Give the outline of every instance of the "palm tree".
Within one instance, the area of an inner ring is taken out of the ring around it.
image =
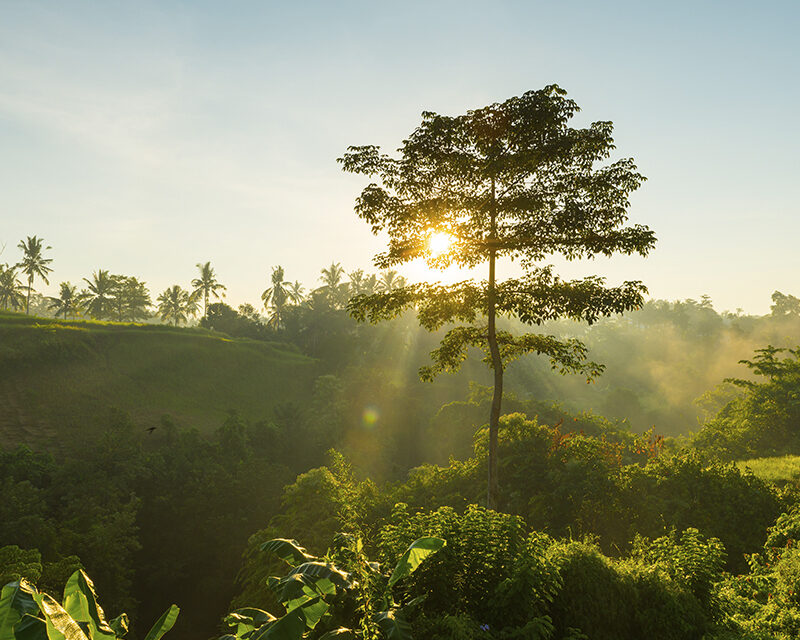
[[[226,286],[219,283],[209,261],[203,264],[199,263],[196,265],[200,272],[200,277],[193,279],[191,284],[194,289],[193,293],[197,299],[202,296],[204,302],[203,311],[204,317],[207,317],[209,298],[213,296],[219,299],[222,296],[217,292],[225,292]]]
[[[17,276],[16,266],[0,265],[0,305],[5,311],[9,308],[16,309],[20,308],[25,304],[24,286]]]
[[[378,290],[384,293],[388,293],[405,286],[405,279],[394,270],[388,270],[381,273],[381,276],[377,286]]]
[[[302,303],[305,299],[304,288],[299,281],[295,281],[289,285],[288,290],[289,298],[293,304],[298,305]]]
[[[358,295],[364,292],[363,291],[365,282],[365,275],[363,269],[358,269],[349,273],[348,276],[350,281],[349,286],[350,291],[349,292],[351,296]]]
[[[364,279],[362,292],[366,295],[371,295],[377,292],[378,288],[378,282],[376,274],[373,273]]]
[[[279,265],[273,269],[271,280],[272,286],[265,290],[261,296],[265,309],[269,310],[271,306],[273,312],[268,321],[268,325],[276,329],[280,328],[283,324],[283,311],[287,302],[290,298],[290,292],[288,288],[292,284],[284,281],[284,269]]]
[[[27,239],[18,243],[18,248],[23,251],[23,260],[17,265],[28,277],[26,304],[26,315],[29,311],[30,297],[34,277],[39,276],[44,280],[45,284],[50,284],[47,275],[53,270],[48,265],[52,262],[52,258],[45,258],[42,251],[51,249],[50,246],[43,247],[43,239],[34,236],[25,238]]]
[[[324,283],[318,290],[325,298],[330,306],[335,307],[343,306],[347,298],[347,283],[342,283],[342,277],[345,272],[339,263],[332,263],[329,268],[322,268],[320,280]]]
[[[68,282],[61,282],[60,287],[59,298],[50,298],[50,308],[55,312],[56,316],[63,314],[64,320],[70,313],[74,317],[79,308],[79,297],[77,291],[77,287]]]
[[[175,327],[180,323],[186,323],[189,316],[196,314],[197,310],[197,296],[183,289],[178,285],[173,285],[158,296],[157,300],[158,304],[158,312],[162,320],[166,322],[171,322]]]
[[[108,270],[104,270],[100,269],[92,274],[92,281],[86,278],[82,279],[87,283],[88,288],[84,290],[78,295],[78,299],[88,314],[94,319],[101,320],[111,317],[118,280],[116,276],[110,274]]]

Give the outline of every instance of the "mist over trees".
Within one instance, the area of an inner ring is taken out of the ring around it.
[[[643,181],[631,159],[602,165],[613,148],[610,121],[570,128],[577,105],[554,85],[454,117],[427,112],[394,158],[371,146],[351,147],[341,161],[346,170],[376,178],[356,201],[356,212],[390,241],[373,274],[331,260],[313,284],[293,280],[292,265],[265,265],[263,284],[237,309],[223,301],[228,287],[209,260],[196,264],[196,277],[153,295],[143,278],[98,268],[76,285],[63,279],[52,297],[34,289],[55,273],[45,240],[33,235],[18,244],[20,262],[0,264],[0,578],[0,640],[98,640],[218,637],[222,640],[413,640],[484,640],[795,639],[800,633],[800,311],[800,298],[775,290],[770,315],[756,316],[714,310],[712,299],[648,300],[638,280],[610,287],[598,276],[565,282],[542,260],[650,252],[656,239],[647,226],[627,226],[629,196]],[[433,266],[488,266],[488,279],[447,285],[408,282],[393,268],[418,256]],[[502,256],[522,262],[522,276],[499,282],[495,265]],[[582,376],[554,376],[553,369]]]

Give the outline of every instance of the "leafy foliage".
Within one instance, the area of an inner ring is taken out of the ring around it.
[[[722,459],[728,459],[783,455],[797,452],[800,448],[800,356],[800,349],[783,349],[770,346],[757,350],[754,359],[741,361],[753,374],[762,378],[760,382],[738,378],[730,378],[727,382],[741,389],[741,394],[726,404],[715,417],[705,423],[695,439],[695,446]]]
[[[503,372],[509,361],[529,353],[545,354],[556,368],[593,377],[600,372],[597,364],[585,361],[585,347],[576,341],[565,342],[553,336],[526,333],[518,336],[496,329],[496,315],[509,316],[526,325],[540,324],[545,320],[562,317],[589,321],[642,306],[645,287],[638,281],[607,289],[602,278],[595,276],[568,282],[555,277],[549,267],[537,268],[532,264],[557,253],[571,260],[618,253],[646,255],[655,243],[653,232],[640,225],[625,227],[630,194],[644,181],[631,159],[597,167],[613,150],[611,122],[596,122],[586,129],[572,129],[568,123],[579,108],[558,86],[553,85],[453,117],[424,112],[421,125],[401,144],[399,159],[380,153],[376,146],[350,147],[340,161],[345,171],[362,174],[376,180],[365,188],[356,202],[356,213],[371,225],[373,233],[389,233],[388,251],[375,257],[376,265],[386,268],[420,257],[435,267],[488,265],[488,280],[450,285],[413,285],[378,294],[356,296],[347,307],[356,318],[374,321],[394,317],[410,307],[416,309],[421,324],[430,329],[456,322],[470,324],[452,328],[432,356],[434,364],[420,372],[424,380],[459,367],[471,346],[481,348],[494,373],[494,394],[489,423],[488,505],[493,508],[498,501],[497,436],[503,389]],[[525,271],[524,277],[498,283],[494,272],[497,258],[519,259]],[[448,232],[454,239],[449,249],[439,252],[430,248],[432,236]]]
[[[322,559],[312,556],[294,540],[274,539],[261,544],[261,550],[275,553],[292,568],[285,577],[271,577],[268,582],[286,612],[279,618],[258,609],[246,608],[235,611],[225,619],[235,638],[279,638],[289,640],[299,640],[304,637],[369,639],[376,638],[379,629],[385,637],[394,640],[412,640],[411,628],[405,618],[405,609],[394,600],[392,587],[415,571],[426,558],[446,545],[440,538],[424,537],[411,543],[401,557],[390,575],[383,573],[377,563],[370,562],[364,554],[361,539],[345,534],[338,534],[332,549]]]
[[[63,600],[61,604],[49,595],[38,591],[34,585],[23,579],[5,585],[0,596],[0,637],[4,640],[112,640],[123,637],[128,632],[128,618],[124,613],[111,620],[107,620],[104,612],[98,603],[93,581],[81,570],[77,570],[69,579],[64,588]],[[144,640],[160,640],[175,624],[179,611],[177,605],[172,605],[153,626],[147,634]]]

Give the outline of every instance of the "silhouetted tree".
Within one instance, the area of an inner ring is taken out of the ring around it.
[[[405,279],[394,270],[390,270],[383,271],[380,275],[377,286],[377,290],[383,293],[390,293],[395,290],[403,288],[406,284]]]
[[[465,281],[450,286],[421,284],[350,300],[349,309],[354,318],[376,322],[396,316],[408,308],[415,308],[421,324],[432,331],[450,322],[467,323],[451,328],[432,355],[433,365],[420,370],[424,379],[459,368],[471,346],[481,348],[495,376],[489,427],[487,504],[495,509],[499,493],[497,451],[504,369],[508,362],[527,353],[545,354],[561,372],[581,372],[590,379],[602,372],[602,366],[586,360],[586,348],[581,342],[537,334],[516,335],[496,328],[498,314],[517,318],[529,326],[560,317],[588,321],[641,306],[645,288],[640,282],[627,282],[617,288],[606,288],[603,279],[595,276],[573,281],[560,280],[549,267],[534,265],[549,256],[559,254],[570,260],[617,253],[647,253],[655,244],[654,234],[644,226],[625,227],[630,194],[644,181],[630,158],[596,168],[614,149],[611,122],[598,122],[579,130],[567,125],[579,107],[555,85],[454,117],[424,111],[421,125],[403,142],[397,158],[382,154],[376,146],[351,147],[340,160],[345,171],[367,175],[373,179],[356,201],[356,213],[370,224],[374,233],[386,232],[390,238],[387,251],[375,257],[376,266],[386,269],[421,256],[432,267],[488,265],[488,281]],[[523,276],[498,283],[495,264],[500,257],[516,259],[523,269]],[[432,251],[428,243],[432,235],[448,232],[454,240],[444,251]]]
[[[273,269],[271,279],[271,286],[262,293],[261,298],[267,311],[272,311],[267,324],[274,329],[280,329],[283,325],[283,313],[291,294],[288,288],[291,286],[289,282],[284,282],[284,269],[279,265]]]
[[[343,282],[344,270],[340,263],[332,263],[329,268],[322,268],[320,279],[324,285],[315,291],[320,292],[328,305],[333,308],[341,308],[346,304],[348,297],[348,284]]]
[[[294,282],[289,284],[288,289],[289,298],[294,305],[298,305],[305,301],[305,297],[304,292],[304,288],[298,280]]]
[[[66,282],[61,282],[60,287],[59,298],[50,298],[50,308],[57,315],[63,315],[65,321],[70,314],[74,317],[80,307],[79,299],[76,285]]]
[[[118,321],[131,321],[144,320],[150,316],[149,308],[152,304],[149,291],[145,283],[140,281],[136,277],[112,276],[114,283],[112,292],[113,296],[113,305]]]
[[[186,323],[189,317],[197,314],[197,299],[189,292],[183,289],[178,285],[173,285],[160,294],[157,299],[158,305],[158,313],[163,321],[171,323],[176,326],[180,323]]]
[[[84,278],[87,288],[80,293],[78,297],[81,304],[88,315],[93,318],[99,320],[110,319],[113,310],[114,294],[116,284],[114,276],[110,274],[108,270],[100,270],[93,272],[91,280]]]
[[[28,277],[26,305],[26,315],[29,311],[30,299],[33,280],[37,276],[44,280],[45,284],[50,284],[47,275],[53,270],[48,265],[52,262],[52,258],[45,258],[42,251],[51,249],[50,246],[43,246],[43,239],[34,236],[25,238],[27,239],[18,243],[18,248],[23,251],[23,258],[17,265]]]
[[[773,316],[781,316],[800,315],[800,299],[794,296],[784,294],[779,291],[775,291],[771,297],[773,303],[770,308]]]
[[[205,263],[199,263],[196,265],[201,275],[190,282],[194,289],[193,294],[198,297],[202,297],[204,303],[203,308],[203,312],[204,318],[207,314],[210,295],[217,298],[224,297],[225,286],[218,282],[216,275],[209,261]],[[223,292],[221,297],[219,292]]]
[[[26,298],[24,293],[25,289],[23,284],[19,279],[17,275],[16,266],[0,265],[0,304],[4,310],[21,308],[25,303]]]

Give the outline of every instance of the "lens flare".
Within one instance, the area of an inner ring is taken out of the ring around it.
[[[374,406],[366,406],[362,414],[362,425],[366,428],[370,428],[374,427],[377,423],[379,419],[380,415],[378,409]]]

